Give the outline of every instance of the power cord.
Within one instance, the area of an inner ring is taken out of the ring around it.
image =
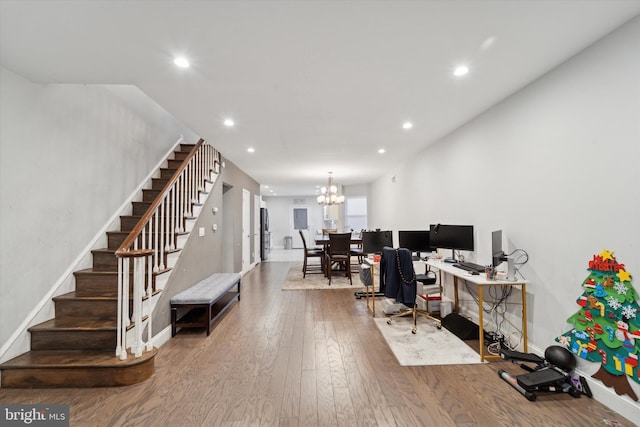
[[[527,263],[529,258],[528,254],[525,250],[521,249],[514,249],[516,250],[505,256],[510,257],[515,254],[514,261],[515,273],[519,275],[526,280],[523,274],[521,273],[520,268]]]

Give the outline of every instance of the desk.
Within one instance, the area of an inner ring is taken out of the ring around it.
[[[476,285],[478,289],[479,340],[479,345],[481,361],[492,359],[500,359],[500,355],[487,355],[484,343],[483,312],[483,288],[491,286],[503,286],[520,287],[521,291],[521,297],[522,313],[521,317],[522,323],[523,345],[523,352],[528,352],[527,330],[526,307],[526,280],[509,281],[495,280],[487,280],[485,274],[473,275],[462,269],[454,267],[452,264],[443,262],[438,260],[428,260],[427,265],[438,270],[442,275],[442,272],[452,275],[454,280],[454,311],[458,312],[459,308],[458,289],[458,280],[461,279]],[[442,285],[442,278],[440,275],[440,282]]]
[[[380,262],[378,261],[374,261],[373,258],[367,258],[363,261],[370,266],[371,280],[372,281],[371,286],[365,286],[365,290],[364,295],[366,299],[367,308],[372,311],[373,318],[375,316],[375,300],[376,296],[383,296],[382,292],[375,292],[375,272],[376,266],[379,270]],[[355,295],[357,299],[361,298],[363,293],[360,291],[356,291]],[[369,298],[371,298],[371,302],[370,304]]]

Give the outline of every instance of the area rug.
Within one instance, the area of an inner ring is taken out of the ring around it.
[[[439,329],[431,322],[425,319],[418,319],[417,334],[412,334],[413,321],[411,317],[393,319],[391,325],[387,324],[387,318],[374,318],[375,322],[387,343],[401,366],[445,365],[460,364],[474,364],[487,363],[480,361],[480,355],[445,328]]]
[[[349,279],[342,274],[333,274],[331,286],[329,286],[329,281],[323,274],[317,273],[308,273],[303,279],[302,268],[302,263],[296,263],[291,265],[285,282],[283,286],[282,290],[311,290],[324,289],[328,290],[335,289],[352,289],[356,292],[365,289],[360,282],[357,272],[352,271],[352,279],[353,285],[349,285]]]

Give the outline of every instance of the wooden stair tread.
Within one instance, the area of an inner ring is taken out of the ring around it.
[[[96,367],[107,368],[119,368],[141,364],[152,358],[157,354],[157,349],[155,347],[150,351],[146,351],[142,353],[141,357],[136,358],[129,353],[127,359],[121,360],[115,355],[115,351],[110,352],[100,351],[76,350],[39,350],[27,352],[8,361],[0,365],[0,369],[6,370],[13,369],[40,369],[44,368],[67,369]]]
[[[142,353],[141,357],[136,357],[128,352],[125,360],[121,360],[115,353],[116,329],[118,264],[115,253],[139,222],[153,202],[152,198],[161,193],[196,145],[182,143],[172,159],[167,159],[167,168],[160,168],[160,177],[152,177],[152,189],[142,189],[142,200],[132,202],[133,208],[130,215],[120,215],[120,230],[106,231],[107,247],[92,250],[93,267],[74,271],[77,290],[51,298],[55,304],[55,317],[51,319],[30,327],[32,350],[0,364],[0,387],[15,388],[84,387],[108,387],[132,385],[143,381],[153,375],[154,359],[158,352],[156,348]],[[183,222],[180,232],[161,229],[165,240],[177,247],[179,242],[175,237],[188,236],[190,232]],[[177,213],[175,208],[163,213],[163,220],[194,220],[198,218],[192,214]],[[174,260],[165,256],[180,252],[179,248],[161,251],[164,259],[158,262],[168,265]],[[143,301],[163,291],[156,288],[154,276],[153,289],[143,289]],[[171,267],[152,273],[156,276],[172,271]],[[149,316],[144,314],[141,327],[148,326]],[[129,330],[137,326],[132,322],[125,328]],[[201,203],[191,201],[192,206],[201,206]],[[129,299],[133,299],[133,292],[129,292]],[[209,194],[202,190],[198,190],[200,194]],[[206,176],[205,181],[214,182]]]
[[[83,274],[108,275],[116,275],[116,277],[118,273],[117,270],[96,270],[92,268],[88,268],[86,269],[78,270],[73,273],[76,274]]]
[[[73,273],[76,275],[94,275],[99,276],[110,275],[117,276],[118,272],[113,270],[95,270],[92,268],[88,268],[90,269],[80,270]],[[160,269],[152,273],[154,275],[158,275],[169,272],[173,269],[164,267],[164,269]],[[165,254],[175,253],[176,252],[180,252],[180,249],[176,249],[174,250],[165,251]]]
[[[101,248],[97,249],[93,249],[92,252],[97,253],[106,253],[115,254],[116,249],[104,248]]]
[[[111,331],[116,329],[116,323],[113,321],[96,318],[83,318],[78,318],[66,319],[54,318],[28,328],[30,332],[34,331],[38,332],[49,331],[75,331],[82,330],[91,331],[102,330]]]
[[[51,298],[55,301],[72,300],[102,301],[117,301],[117,296],[77,296],[76,291],[74,291],[64,294]]]

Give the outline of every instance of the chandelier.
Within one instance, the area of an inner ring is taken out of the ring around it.
[[[337,190],[337,186],[333,184],[332,172],[329,172],[328,184],[327,187],[321,187],[321,194],[317,198],[318,203],[322,205],[329,205],[340,204],[344,203],[345,199],[343,195],[339,195]]]

